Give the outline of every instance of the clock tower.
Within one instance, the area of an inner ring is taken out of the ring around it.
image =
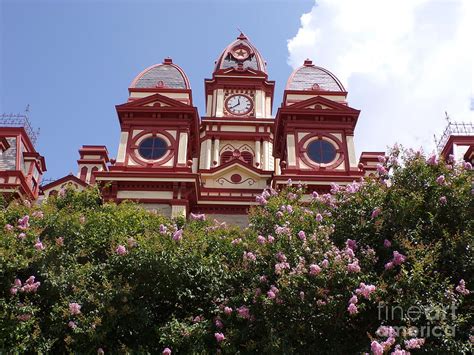
[[[201,119],[199,168],[201,183],[197,211],[212,214],[245,214],[250,203],[255,201],[255,197],[264,188],[270,184],[275,165],[273,155],[273,127],[272,108],[274,88],[274,81],[269,81],[264,59],[256,48],[242,32],[236,39],[224,49],[215,63],[212,79],[205,79],[206,115]]]

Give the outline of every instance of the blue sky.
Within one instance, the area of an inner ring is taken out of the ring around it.
[[[204,102],[203,95],[204,79],[211,76],[214,62],[224,47],[238,36],[237,28],[241,28],[259,49],[268,63],[270,79],[277,82],[275,105],[280,103],[284,84],[292,70],[288,63],[287,40],[296,34],[299,27],[301,14],[311,9],[314,1],[68,1],[16,1],[1,2],[1,65],[0,112],[21,112],[27,104],[31,105],[30,117],[34,125],[41,128],[37,149],[45,156],[48,170],[46,176],[58,178],[70,172],[77,173],[78,148],[84,144],[102,144],[108,146],[110,157],[115,157],[119,138],[119,126],[114,105],[126,102],[130,82],[143,69],[169,56],[184,69],[190,80],[193,91],[194,102],[202,115]]]
[[[362,151],[382,151],[396,143],[430,152],[435,150],[433,135],[440,136],[445,127],[444,111],[455,121],[474,122],[470,104],[473,97],[474,67],[474,47],[471,42],[474,31],[474,2],[470,0],[226,0],[169,0],[165,1],[119,0],[45,1],[0,0],[0,112],[21,112],[27,104],[31,105],[30,117],[36,127],[42,127],[37,149],[46,157],[49,178],[58,178],[77,169],[78,148],[84,144],[102,144],[107,146],[111,157],[116,157],[119,131],[115,105],[126,102],[129,82],[143,69],[169,56],[186,71],[193,89],[194,103],[203,114],[203,79],[211,76],[214,62],[224,47],[238,36],[237,28],[241,28],[259,49],[268,63],[269,78],[276,81],[274,109],[280,105],[284,86],[291,71],[309,57],[316,64],[332,71],[344,84],[349,93],[348,99],[351,106],[362,110],[355,133],[357,157]]]

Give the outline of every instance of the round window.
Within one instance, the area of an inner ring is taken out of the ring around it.
[[[321,163],[326,164],[331,162],[335,159],[336,155],[336,148],[332,144],[327,141],[323,140],[314,140],[308,144],[307,149],[307,153],[311,160],[317,163]]]
[[[168,148],[167,143],[162,138],[156,137],[150,137],[143,140],[138,147],[138,151],[141,157],[148,160],[156,160],[164,156]]]

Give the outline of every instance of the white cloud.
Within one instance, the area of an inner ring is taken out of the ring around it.
[[[473,121],[470,99],[473,95],[474,69],[474,21],[472,0],[400,0],[396,1],[376,0],[319,0],[309,12],[301,16],[301,25],[296,35],[288,41],[289,63],[292,67],[299,67],[306,58],[311,58],[315,64],[329,69],[343,82],[349,92],[348,100],[351,106],[362,110],[359,120],[355,138],[358,151],[382,150],[396,142],[415,148],[422,146],[427,152],[434,149],[433,134],[440,135],[445,127],[444,110],[448,111],[451,118],[458,121]]]

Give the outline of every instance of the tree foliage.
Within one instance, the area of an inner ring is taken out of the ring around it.
[[[132,203],[104,204],[97,189],[92,188],[81,193],[65,190],[41,206],[31,206],[27,203],[14,203],[0,212],[0,225],[5,226],[0,239],[0,347],[1,351],[103,353],[131,352],[198,353],[292,353],[347,354],[363,352],[405,354],[409,352],[467,353],[473,349],[473,303],[468,287],[473,285],[473,200],[471,166],[440,161],[433,156],[426,158],[419,152],[407,151],[401,160],[399,148],[394,148],[388,157],[381,157],[377,175],[344,187],[334,185],[330,194],[309,196],[304,186],[290,182],[283,191],[265,190],[258,199],[259,205],[251,210],[249,227],[244,230],[209,220],[202,215],[192,215],[188,222],[171,220]]]

